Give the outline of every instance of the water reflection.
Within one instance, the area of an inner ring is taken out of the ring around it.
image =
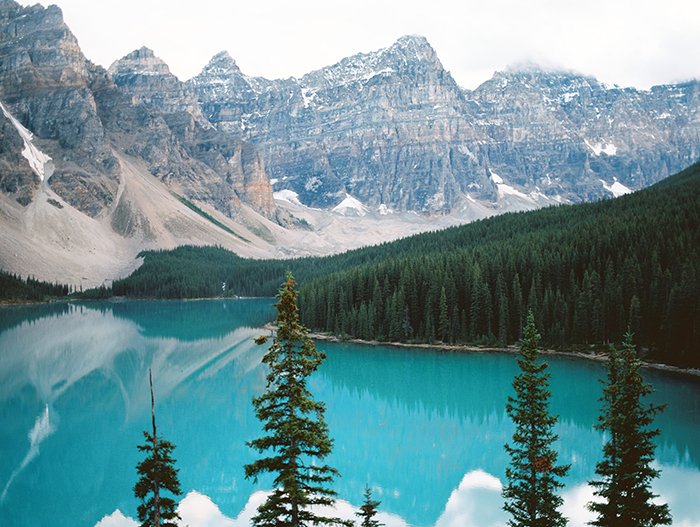
[[[203,302],[135,302],[76,305],[22,310],[23,316],[0,310],[0,444],[4,445],[0,466],[0,525],[133,526],[136,506],[132,491],[142,429],[148,429],[150,413],[148,367],[153,368],[159,429],[175,445],[182,488],[188,494],[180,503],[184,526],[247,526],[269,483],[256,484],[244,479],[242,466],[254,459],[245,442],[262,434],[249,401],[265,389],[265,372],[259,361],[264,351],[251,342],[271,315],[270,300]],[[508,459],[502,448],[514,430],[503,409],[517,368],[513,354],[462,354],[317,342],[329,357],[310,384],[315,394],[328,405],[326,417],[336,446],[329,462],[343,474],[334,487],[340,495],[337,514],[354,520],[366,483],[380,502],[381,520],[387,527],[472,525],[482,527],[506,524],[500,492]],[[573,464],[564,492],[564,513],[575,527],[590,519],[584,505],[593,498],[587,483],[601,454],[602,436],[592,428],[599,409],[601,365],[591,362],[552,358],[552,411],[559,414],[560,461]],[[662,475],[654,490],[670,505],[676,525],[700,526],[700,508],[693,494],[700,484],[700,390],[697,383],[654,372],[644,372],[658,390],[654,400],[669,403],[669,410],[656,421],[663,431],[657,453]]]

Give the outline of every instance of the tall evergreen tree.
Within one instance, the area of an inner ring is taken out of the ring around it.
[[[513,516],[507,523],[513,527],[562,527],[567,521],[558,510],[564,500],[555,492],[564,485],[558,480],[567,474],[570,465],[556,465],[557,453],[551,446],[558,438],[552,430],[558,418],[549,414],[549,378],[551,374],[545,372],[549,365],[545,362],[537,362],[539,335],[535,327],[534,316],[530,310],[520,345],[518,364],[521,371],[513,381],[516,397],[508,396],[507,412],[516,425],[516,430],[513,435],[513,446],[506,444],[505,448],[511,459],[510,467],[506,468],[507,483],[503,490],[503,497],[507,500],[503,508]]]
[[[336,493],[328,486],[339,473],[328,465],[316,464],[331,453],[333,443],[324,420],[325,404],[315,401],[307,386],[308,377],[321,365],[326,355],[318,352],[299,320],[294,279],[288,271],[286,280],[279,292],[277,305],[277,334],[262,361],[268,365],[267,390],[262,396],[252,398],[257,418],[263,423],[264,437],[250,441],[248,445],[260,453],[271,451],[269,455],[244,466],[246,478],[255,478],[264,473],[275,473],[274,489],[266,501],[259,507],[252,523],[257,526],[294,527],[311,525],[352,524],[337,518],[323,516],[310,509],[315,506],[330,506],[334,504]],[[259,337],[255,343],[262,344],[266,342],[266,337]]]
[[[355,513],[358,517],[362,518],[360,525],[362,527],[380,527],[384,525],[375,519],[375,515],[377,514],[377,509],[381,502],[376,500],[372,500],[370,487],[366,485],[364,493],[364,502],[360,509],[360,511]]]
[[[438,330],[441,342],[445,342],[450,331],[450,320],[448,314],[448,307],[447,298],[446,294],[445,287],[442,287],[439,302],[439,316],[438,323],[439,325]]]
[[[136,447],[143,452],[148,452],[147,458],[137,464],[137,472],[141,477],[134,487],[135,497],[143,502],[138,507],[138,518],[141,523],[141,527],[177,527],[175,520],[180,518],[176,511],[177,503],[174,499],[161,495],[161,491],[165,490],[176,496],[181,495],[179,479],[177,475],[178,471],[174,466],[176,460],[170,457],[175,445],[158,437],[156,425],[152,377],[149,368],[149,377],[151,393],[153,433],[143,432],[147,444]]]
[[[672,523],[668,504],[656,504],[651,501],[656,497],[650,490],[651,480],[658,476],[660,471],[650,467],[656,446],[652,441],[661,431],[649,428],[656,414],[664,410],[666,406],[644,405],[640,399],[652,393],[651,385],[644,383],[639,371],[641,364],[636,356],[631,334],[627,332],[621,353],[612,348],[608,363],[608,372],[603,391],[601,414],[595,428],[610,433],[603,449],[604,458],[596,466],[596,473],[600,478],[589,483],[596,489],[593,493],[604,501],[589,503],[588,508],[598,514],[598,518],[589,524],[602,527],[615,526],[648,527]]]

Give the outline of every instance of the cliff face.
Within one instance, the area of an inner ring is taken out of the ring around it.
[[[272,189],[261,158],[254,147],[238,138],[214,128],[203,114],[195,95],[186,84],[179,81],[169,70],[168,66],[148,48],[142,48],[115,62],[109,69],[110,75],[122,94],[128,95],[136,109],[131,121],[137,123],[137,133],[130,140],[125,150],[150,162],[151,172],[167,184],[181,187],[186,194],[210,204],[230,217],[235,217],[242,202],[252,206],[255,210],[268,217],[275,217],[276,211],[272,196]],[[124,115],[110,122],[114,127],[124,131]],[[156,122],[149,118],[155,112]]]
[[[405,37],[391,47],[376,53],[350,57],[335,65],[297,79],[274,81],[244,76],[227,54],[218,54],[202,72],[188,83],[198,95],[205,115],[220,128],[248,139],[261,151],[276,190],[289,189],[297,193],[302,203],[323,208],[335,206],[349,194],[371,207],[398,210],[414,210],[424,213],[449,212],[465,194],[470,184],[477,199],[492,199],[495,195],[486,172],[468,147],[486,138],[468,123],[474,119],[473,109],[449,74],[442,67],[433,50],[422,37]]]
[[[13,118],[34,137],[37,147],[52,158],[51,169],[47,177],[50,187],[60,196],[73,206],[89,215],[96,215],[114,199],[118,185],[119,164],[112,152],[97,113],[93,91],[110,88],[111,82],[104,71],[87,61],[81,53],[76,40],[63,21],[60,9],[53,5],[46,9],[39,5],[23,8],[14,2],[5,0],[0,5],[0,100],[5,106],[2,142],[12,142],[18,127],[8,126]],[[22,163],[7,163],[0,170],[4,190],[15,196],[20,203],[26,204],[31,200],[43,175],[35,170],[32,178]]]
[[[610,196],[609,188],[617,182],[632,190],[645,187],[694,163],[700,156],[698,145],[700,119],[697,81],[686,84],[655,88],[649,92],[606,86],[591,78],[564,72],[545,72],[532,67],[497,74],[468,96],[480,106],[479,116],[490,139],[484,150],[490,169],[512,185],[571,202],[585,201]]]
[[[170,248],[184,244],[217,244],[247,256],[268,256],[275,251],[275,224],[289,219],[274,207],[271,186],[260,155],[252,144],[215,129],[204,117],[193,94],[148,50],[139,50],[125,58],[114,76],[125,88],[114,83],[109,73],[86,60],[57,7],[23,7],[11,0],[0,0],[0,268],[20,275],[75,285],[94,286],[129,273],[138,265],[137,255],[144,249]]]
[[[22,160],[23,134],[31,136],[31,144],[50,158],[45,179],[50,188],[70,205],[94,218],[106,214],[116,203],[122,169],[113,149],[117,148],[145,162],[150,172],[190,199],[201,199],[230,217],[236,217],[243,202],[271,219],[276,216],[271,187],[261,159],[253,147],[240,139],[215,130],[202,113],[196,98],[189,88],[170,73],[168,67],[146,48],[135,51],[113,65],[109,73],[89,62],[83,55],[74,36],[65,24],[60,9],[54,5],[45,9],[39,5],[23,8],[11,0],[1,0],[0,5],[0,99],[4,110],[0,117],[0,190],[24,205],[29,204],[44,177]]]
[[[388,48],[370,54],[359,54],[301,78],[272,81],[245,76],[226,53],[215,56],[199,75],[188,82],[198,97],[205,115],[219,128],[248,139],[260,149],[276,190],[293,190],[304,204],[332,208],[349,194],[370,207],[435,215],[457,212],[476,200],[502,210],[532,208],[558,202],[579,202],[642,188],[698,160],[698,82],[655,88],[649,92],[607,87],[588,77],[565,72],[548,72],[529,67],[499,73],[474,91],[462,90],[443,68],[434,51],[422,37],[404,37]]]

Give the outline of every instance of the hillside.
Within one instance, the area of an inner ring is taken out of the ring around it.
[[[645,190],[611,200],[501,215],[489,219],[324,258],[256,261],[247,260],[214,248],[181,248],[172,252],[148,252],[142,267],[129,278],[115,283],[115,294],[175,298],[224,295],[267,296],[274,294],[288,268],[301,283],[299,302],[304,321],[310,328],[362,339],[422,342],[435,341],[507,345],[518,340],[528,310],[532,308],[545,344],[561,349],[599,347],[609,342],[619,342],[628,328],[635,332],[637,341],[652,356],[671,364],[700,365],[700,210],[697,197],[700,192],[700,165],[696,165]]]
[[[85,57],[58,6],[23,6],[12,0],[1,0],[0,13],[0,269],[21,276],[78,287],[96,287],[127,275],[141,263],[137,256],[143,250],[171,249],[181,245],[215,245],[254,259],[327,255],[514,211],[603,199],[643,188],[699,160],[700,83],[694,81],[641,91],[607,86],[588,76],[533,67],[509,69],[495,74],[475,90],[462,90],[424,37],[406,35],[384,49],[354,55],[298,78],[272,80],[245,75],[227,52],[218,53],[195,78],[183,83],[151,49],[142,46],[114,62],[107,71]]]

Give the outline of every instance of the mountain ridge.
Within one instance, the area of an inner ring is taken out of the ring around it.
[[[0,117],[0,266],[9,271],[44,279],[97,285],[130,272],[141,249],[169,248],[178,244],[220,244],[249,257],[327,254],[510,211],[605,198],[646,186],[700,159],[699,81],[641,91],[604,86],[592,77],[524,68],[501,71],[474,90],[464,90],[456,83],[424,36],[406,36],[378,51],[357,54],[298,78],[272,80],[244,75],[228,52],[217,53],[196,77],[182,83],[153,50],[143,47],[114,62],[107,71],[84,57],[58,6],[21,6],[12,0],[0,0],[0,97],[4,110]],[[45,177],[23,152],[33,148],[44,157]],[[252,242],[246,246],[208,220],[208,216]]]
[[[698,81],[653,88],[647,92],[604,85],[592,77],[558,70],[547,71],[527,65],[499,72],[474,90],[463,90],[449,75],[424,37],[403,37],[393,45],[371,53],[361,53],[297,78],[270,81],[246,76],[236,67],[212,79],[205,70],[188,81],[200,100],[204,112],[217,127],[254,142],[261,151],[276,191],[291,191],[306,205],[332,209],[349,196],[366,206],[431,215],[458,214],[476,200],[502,211],[610,197],[616,183],[632,190],[644,187],[698,160]],[[410,156],[403,148],[407,137],[412,145]],[[504,194],[503,184],[515,190]]]

